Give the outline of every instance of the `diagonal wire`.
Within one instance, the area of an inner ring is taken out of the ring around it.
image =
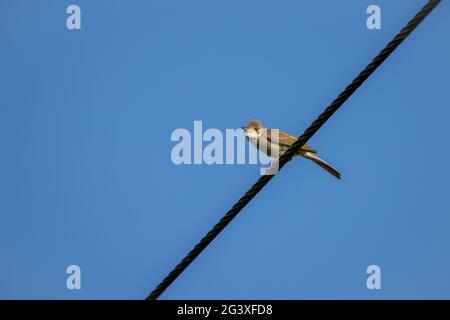
[[[410,34],[442,0],[430,0],[416,15],[372,61],[366,67],[325,110],[296,141],[279,159],[279,171],[284,165],[291,160],[296,153],[344,103],[385,60]],[[221,219],[200,241],[171,272],[163,280],[150,294],[146,299],[151,300],[157,299],[171,284],[209,244],[232,220],[256,195],[273,177],[273,175],[264,175],[245,193]]]

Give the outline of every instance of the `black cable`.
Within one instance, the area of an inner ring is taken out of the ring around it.
[[[296,141],[279,159],[279,171],[288,162],[289,162],[296,153],[318,130],[342,105],[364,82],[407,37],[442,0],[430,0],[416,15],[372,61],[345,89],[325,110]],[[151,293],[146,299],[151,300],[157,299],[170,285],[210,243],[274,176],[272,175],[263,175],[239,200],[209,232],[200,241],[171,272],[163,280]]]

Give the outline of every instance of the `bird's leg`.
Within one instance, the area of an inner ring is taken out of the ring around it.
[[[265,175],[274,175],[278,173],[279,167],[279,159],[274,157],[269,168],[267,168],[264,174]]]

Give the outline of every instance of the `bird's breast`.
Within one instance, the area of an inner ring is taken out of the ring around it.
[[[267,155],[273,157],[278,157],[279,154],[280,156],[280,151],[283,152],[286,150],[280,150],[280,145],[276,143],[271,143],[268,139],[263,137],[259,137],[253,141],[251,140],[252,143],[261,151]]]

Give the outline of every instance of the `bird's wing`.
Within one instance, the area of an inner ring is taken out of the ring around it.
[[[310,153],[316,154],[317,152],[317,150],[313,148],[306,144],[304,144],[301,149],[305,151],[312,152]]]
[[[293,136],[284,132],[280,131],[279,132],[279,138],[278,136],[280,146],[290,147],[290,146],[298,139]],[[301,150],[310,152],[315,154],[318,151],[306,144],[304,144],[301,148]],[[271,141],[271,129],[267,129],[267,139],[270,143]]]

